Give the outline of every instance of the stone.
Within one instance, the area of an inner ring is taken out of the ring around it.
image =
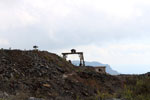
[[[46,99],[40,98],[31,97],[27,100],[44,100]]]

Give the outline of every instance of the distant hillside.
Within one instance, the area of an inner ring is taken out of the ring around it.
[[[85,65],[88,66],[106,66],[106,72],[112,75],[118,75],[119,73],[111,68],[110,65],[106,64],[103,64],[99,62],[93,61],[94,62],[85,61]],[[71,62],[75,65],[79,65],[79,61],[73,61]]]

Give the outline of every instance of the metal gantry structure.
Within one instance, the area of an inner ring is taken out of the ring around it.
[[[83,52],[77,52],[75,51],[77,50],[73,49],[70,51],[72,52],[62,53],[64,59],[66,60],[68,55],[72,55],[76,54],[79,55],[80,61],[79,67],[80,66],[85,66],[84,55],[83,57]]]

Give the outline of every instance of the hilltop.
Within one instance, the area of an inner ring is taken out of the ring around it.
[[[9,95],[17,95],[21,93],[22,93],[27,97],[42,97],[46,99],[50,98],[54,99],[58,98],[62,98],[59,100],[66,100],[66,98],[69,100],[75,100],[75,98],[79,97],[84,98],[93,97],[97,95],[97,91],[101,88],[101,91],[108,91],[112,93],[116,90],[115,87],[122,87],[117,83],[120,82],[118,78],[108,75],[101,74],[97,73],[91,68],[81,67],[83,68],[76,67],[55,54],[47,52],[48,51],[38,51],[34,50],[32,51],[10,50],[0,50],[0,91],[7,93]]]

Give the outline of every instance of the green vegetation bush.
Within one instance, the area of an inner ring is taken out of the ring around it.
[[[113,95],[106,92],[102,92],[98,90],[97,93],[96,99],[94,100],[104,100],[109,98],[113,98]]]
[[[137,79],[135,84],[127,84],[125,85],[123,93],[122,93],[124,98],[126,98],[128,100],[150,100],[150,79],[149,78],[145,78],[143,79]]]

